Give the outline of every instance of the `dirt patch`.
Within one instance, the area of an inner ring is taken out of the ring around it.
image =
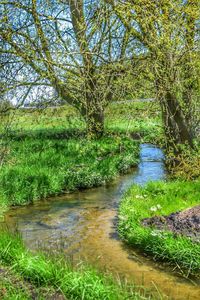
[[[142,224],[145,226],[154,227],[160,230],[169,230],[173,232],[178,235],[183,235],[191,238],[193,241],[200,242],[200,205],[185,210],[173,213],[167,216],[155,216],[151,218],[146,218],[142,220]]]

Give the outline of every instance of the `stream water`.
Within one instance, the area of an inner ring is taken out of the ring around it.
[[[119,177],[109,185],[82,191],[36,202],[35,204],[24,207],[13,208],[6,214],[5,219],[6,223],[9,228],[17,228],[20,232],[26,245],[33,250],[40,248],[56,251],[62,250],[66,255],[76,263],[81,261],[89,263],[102,270],[111,272],[115,276],[119,276],[137,284],[142,284],[146,287],[158,290],[164,295],[164,299],[172,299],[183,300],[187,299],[194,300],[200,299],[200,286],[175,274],[165,265],[154,262],[152,259],[143,255],[136,250],[127,246],[118,238],[116,226],[116,222],[117,208],[123,193],[134,183],[142,185],[149,181],[164,179],[166,175],[163,159],[163,154],[161,150],[150,144],[142,144],[140,154],[140,163],[137,169],[130,170],[129,174]]]

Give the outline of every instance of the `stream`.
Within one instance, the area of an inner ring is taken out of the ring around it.
[[[167,265],[156,262],[151,258],[142,254],[136,249],[129,247],[118,238],[116,224],[117,209],[121,198],[124,192],[134,183],[142,185],[149,181],[165,179],[166,173],[163,161],[164,155],[160,149],[150,144],[142,144],[140,154],[140,163],[138,167],[130,170],[128,174],[120,176],[108,185],[64,195],[40,201],[28,206],[13,208],[5,215],[5,222],[9,228],[16,228],[21,234],[24,241],[28,248],[35,250],[40,249],[52,251],[61,251],[65,253],[67,257],[75,263],[82,261],[94,266],[103,271],[111,272],[115,277],[119,277],[125,279],[129,282],[133,282],[139,285],[143,284],[147,288],[151,288],[158,291],[164,295],[168,295],[163,299],[172,299],[183,300],[187,299],[194,300],[200,299],[200,287],[195,283],[183,278],[172,271]]]

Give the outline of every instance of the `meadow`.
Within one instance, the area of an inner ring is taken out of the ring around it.
[[[161,138],[162,129],[160,124],[159,111],[155,111],[156,104],[152,104],[151,114],[147,114],[147,104],[139,103],[122,105],[122,111],[114,104],[108,109],[106,117],[106,127],[105,136],[98,140],[90,140],[86,139],[85,134],[84,122],[71,107],[59,108],[50,108],[41,111],[37,110],[22,110],[16,111],[5,117],[4,124],[9,124],[4,131],[2,126],[2,165],[0,171],[1,180],[0,191],[0,199],[1,207],[5,207],[11,205],[23,205],[50,196],[72,191],[79,189],[88,188],[101,185],[111,180],[119,174],[124,173],[132,166],[136,166],[138,162],[139,148],[139,143],[142,139],[145,141],[155,141]]]
[[[87,139],[85,132],[85,123],[71,106],[41,109],[20,109],[3,116],[0,130],[1,134],[0,203],[1,215],[11,206],[26,205],[38,200],[72,191],[105,185],[121,174],[126,173],[131,166],[137,166],[139,159],[139,143],[152,143],[164,148],[165,144],[160,110],[156,103],[135,103],[110,104],[106,111],[105,132],[104,136],[98,140],[92,139]],[[179,177],[178,181],[150,183],[143,188],[135,185],[124,195],[119,210],[119,225],[118,229],[121,237],[128,244],[136,246],[159,261],[165,261],[185,277],[192,276],[199,274],[200,264],[200,245],[187,238],[179,236],[174,237],[172,233],[142,226],[142,219],[156,215],[166,215],[198,204],[200,187],[198,178],[199,174],[198,168],[190,167],[199,161],[198,153],[194,153],[195,160],[191,157],[185,165],[174,172],[173,177]],[[117,283],[109,276],[103,275],[89,267],[75,269],[63,261],[63,258],[54,258],[41,253],[33,254],[25,248],[20,237],[1,230],[0,235],[0,252],[1,268],[4,275],[0,277],[1,298],[6,299],[33,299],[33,290],[37,295],[38,299],[45,299],[51,295],[65,299],[156,299],[152,295],[142,288]],[[184,179],[190,179],[191,172],[194,176],[195,181],[183,181],[182,175],[189,174]],[[152,212],[151,207],[161,207]]]

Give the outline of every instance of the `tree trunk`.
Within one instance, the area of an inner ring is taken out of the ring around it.
[[[93,107],[93,110],[87,111],[85,117],[87,125],[87,134],[88,138],[98,138],[102,136],[104,132],[104,110],[97,107]]]
[[[175,96],[172,94],[168,92],[165,96],[161,101],[161,105],[165,130],[165,133],[167,138],[167,142],[168,146],[173,147],[176,152],[177,150],[177,145],[180,144],[187,144],[191,146],[189,147],[193,147],[192,131],[189,124],[188,124],[184,115],[182,109]]]

